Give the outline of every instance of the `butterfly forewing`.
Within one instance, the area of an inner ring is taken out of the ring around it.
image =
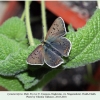
[[[43,45],[40,45],[28,56],[27,63],[31,65],[43,65],[44,63],[44,53],[43,50],[44,52],[43,48],[44,50]]]
[[[58,17],[53,23],[50,28],[45,39],[45,40],[50,42],[55,40],[57,38],[61,36],[65,35],[66,31],[65,25],[63,19],[60,17]]]
[[[71,44],[69,40],[64,37],[60,37],[58,38],[52,42],[50,44],[58,51],[64,56],[67,57],[69,54],[71,48]]]
[[[59,56],[53,52],[48,48],[45,46],[44,47],[45,52],[44,55],[44,60],[47,65],[53,68],[55,68],[62,64],[63,63],[63,59]]]

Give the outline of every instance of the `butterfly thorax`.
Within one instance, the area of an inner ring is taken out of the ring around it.
[[[42,42],[44,45],[45,46],[56,54],[60,56],[61,58],[62,56],[62,55],[57,49],[52,46],[49,42],[44,41]]]

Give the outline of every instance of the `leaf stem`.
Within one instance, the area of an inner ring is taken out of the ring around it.
[[[45,11],[46,13],[45,8],[45,1],[43,0],[41,0],[41,7],[42,19],[43,31],[44,36],[43,34],[44,38],[45,37],[47,33],[47,28],[46,19],[46,15]]]
[[[35,45],[34,42],[31,29],[30,22],[30,16],[29,11],[30,1],[25,1],[25,9],[26,21],[27,33],[30,45],[33,46]]]

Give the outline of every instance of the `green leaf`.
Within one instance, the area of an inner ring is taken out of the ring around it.
[[[69,25],[68,26],[68,31],[71,32],[75,32],[75,31],[71,24]]]
[[[15,41],[11,39],[10,39],[2,34],[0,34],[0,60],[2,60],[6,59],[7,56],[11,53],[13,53],[19,50],[20,47],[21,49],[20,45],[21,44],[19,44]]]
[[[67,38],[71,41],[72,47],[70,54],[66,61],[66,64],[62,66],[65,68],[72,68],[85,65],[89,63],[92,63],[96,61],[100,60],[100,9],[97,9],[94,14],[90,20],[88,20],[87,24],[82,28],[77,30],[77,32],[69,32],[69,34],[67,34]]]
[[[0,50],[0,74],[6,76],[10,76],[15,75],[15,74],[23,71],[26,70],[28,65],[26,64],[26,60],[29,54],[34,50],[35,46],[33,47],[28,48],[30,49],[25,50],[20,47],[21,45],[17,42],[11,39],[10,39],[7,37],[1,34],[0,35],[0,47],[1,45]]]
[[[15,76],[24,84],[24,88],[27,89],[31,88],[33,86],[38,83],[39,80],[32,76],[30,76],[27,72],[23,72],[25,73],[22,73]]]
[[[25,23],[23,21],[22,22],[20,18],[16,17],[11,17],[13,18],[9,18],[6,22],[5,21],[1,27],[0,25],[0,34],[3,34],[7,36],[12,39],[16,39],[14,40],[19,41],[25,39],[26,34],[26,30]]]
[[[30,76],[29,75],[27,72],[24,72],[15,76],[24,84],[26,84],[26,83],[34,81],[35,78]]]
[[[18,51],[14,53],[11,53],[11,54],[7,56],[5,60],[1,60],[0,63],[0,74],[6,76],[12,76],[20,72],[25,71],[28,67],[27,62],[26,64],[26,60],[29,54],[33,51],[35,47],[30,47],[30,48],[26,50],[22,49],[21,49]]]
[[[19,42],[17,43],[19,43],[21,48],[23,48],[28,49],[26,48],[30,45],[28,45],[28,40],[26,39],[24,39]]]
[[[25,90],[27,90],[31,88],[31,87],[36,85],[39,81],[40,80],[36,79],[32,82],[26,83],[24,86]]]
[[[11,77],[12,78],[6,77],[4,77],[0,76],[0,86],[4,87],[8,90],[11,91],[24,91],[24,89],[21,83],[16,79]]]

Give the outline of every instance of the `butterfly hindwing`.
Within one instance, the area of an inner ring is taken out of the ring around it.
[[[44,52],[43,48],[44,50],[43,45],[40,45],[28,56],[27,63],[31,65],[43,65],[44,63],[44,53],[43,50]]]
[[[58,38],[49,44],[51,44],[55,49],[56,47],[56,50],[60,52],[63,56],[67,57],[69,54],[71,48],[71,44],[69,40],[64,37],[60,37]]]
[[[44,60],[47,65],[53,68],[55,68],[63,63],[63,59],[59,56],[53,52],[48,48],[45,46],[44,47],[45,52],[44,55]]]

